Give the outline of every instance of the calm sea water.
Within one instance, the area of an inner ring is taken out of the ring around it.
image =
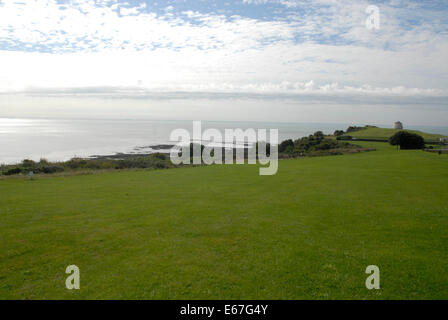
[[[73,157],[86,157],[94,155],[107,155],[120,152],[127,153],[139,153],[152,151],[151,146],[174,143],[169,140],[171,131],[178,128],[184,128],[192,133],[192,121],[120,120],[92,120],[60,119],[20,119],[0,118],[0,163],[13,163],[28,159],[37,160],[44,158],[53,161],[67,160]],[[246,128],[263,129],[279,129],[279,141],[290,138],[294,139],[308,135],[319,130],[325,133],[331,133],[338,129],[346,129],[350,124],[308,123],[228,122],[202,121],[202,129],[215,128],[224,133],[224,129]],[[440,127],[411,126],[407,127],[428,132],[444,134],[448,135],[448,127]]]

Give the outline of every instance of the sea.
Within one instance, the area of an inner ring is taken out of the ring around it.
[[[10,164],[20,162],[25,159],[37,161],[43,158],[52,161],[64,161],[76,157],[87,157],[125,153],[139,154],[144,153],[161,152],[156,146],[174,144],[170,139],[171,132],[176,129],[184,129],[193,133],[193,121],[183,121],[128,119],[123,120],[113,119],[64,119],[0,118],[0,164]],[[224,136],[224,129],[266,129],[269,137],[269,129],[278,129],[279,142],[288,139],[295,139],[309,135],[317,131],[322,131],[326,134],[332,133],[336,130],[344,130],[352,124],[346,123],[296,123],[209,121],[201,121],[202,131],[212,128],[219,130]],[[406,128],[448,135],[448,127],[418,126],[406,126]],[[377,125],[382,128],[391,126]]]

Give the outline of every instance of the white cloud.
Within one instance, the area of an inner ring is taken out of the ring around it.
[[[446,57],[448,53],[448,42],[440,24],[419,24],[403,26],[403,15],[417,15],[410,6],[397,8],[395,3],[381,5],[381,29],[376,32],[364,28],[366,2],[320,0],[316,1],[272,0],[289,8],[302,6],[305,13],[291,10],[282,17],[266,21],[240,16],[231,16],[193,11],[175,12],[174,7],[166,7],[165,13],[159,14],[148,11],[145,4],[134,6],[113,1],[76,1],[69,5],[61,5],[53,0],[31,0],[26,2],[3,0],[0,9],[0,43],[43,48],[50,52],[27,52],[0,50],[0,92],[24,92],[56,95],[71,94],[143,96],[162,93],[225,94],[229,96],[247,94],[311,96],[324,98],[330,96],[382,97],[394,96],[409,97],[409,102],[416,97],[447,97],[448,83]],[[242,0],[247,4],[265,4],[267,0]],[[440,17],[437,12],[426,12],[425,19]]]

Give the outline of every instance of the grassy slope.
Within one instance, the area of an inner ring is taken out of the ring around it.
[[[398,151],[384,144],[366,142],[362,145],[379,147],[379,152],[281,161],[277,176],[259,176],[256,166],[218,166],[152,171],[133,171],[69,177],[45,178],[34,181],[16,179],[0,180],[0,298],[117,298],[176,299],[180,298],[275,299],[354,298],[359,299],[394,298],[448,298],[448,274],[446,270],[448,258],[448,202],[448,157],[420,151]],[[65,290],[65,267],[74,263],[81,268],[81,291]],[[381,268],[381,290],[368,291],[365,287],[365,267],[372,263]]]
[[[397,132],[402,130],[397,129],[381,128],[368,128],[366,129],[348,133],[350,136],[358,138],[384,139],[387,139]],[[438,141],[443,135],[427,133],[416,130],[406,130],[406,131],[415,133],[420,135],[427,141]]]

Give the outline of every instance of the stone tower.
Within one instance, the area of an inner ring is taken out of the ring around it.
[[[394,129],[403,129],[403,125],[400,121],[396,121],[394,124]]]

